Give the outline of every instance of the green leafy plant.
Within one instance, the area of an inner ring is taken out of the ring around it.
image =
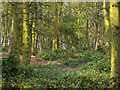
[[[71,53],[66,50],[66,49],[59,48],[55,50],[53,51],[55,52],[49,51],[44,51],[40,53],[38,53],[36,57],[39,58],[41,57],[42,58],[46,60],[55,60],[59,58],[61,58],[68,57]]]
[[[17,58],[17,56],[9,55],[7,58],[4,58],[2,59],[2,74],[5,74],[5,77],[6,75],[8,76],[9,75],[9,76],[14,76],[17,73],[18,70],[18,65],[20,61],[20,59]],[[4,76],[4,75],[3,76]]]

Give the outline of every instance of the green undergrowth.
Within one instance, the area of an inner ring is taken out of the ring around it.
[[[44,88],[83,88],[96,88],[94,89],[101,88],[109,88],[109,82],[111,81],[110,74],[110,58],[108,55],[104,55],[103,54],[99,52],[95,52],[98,53],[93,55],[96,55],[92,57],[93,53],[90,53],[90,57],[88,58],[86,57],[88,59],[86,63],[85,60],[81,60],[85,59],[84,55],[83,54],[87,52],[82,52],[83,57],[82,55],[82,57],[78,55],[77,58],[68,58],[67,60],[65,59],[58,59],[57,58],[56,63],[53,64],[49,62],[50,64],[45,65],[35,64],[26,65],[20,64],[17,65],[17,71],[16,75],[12,75],[8,77],[4,77],[6,76],[6,71],[3,72],[2,85],[3,88],[13,87],[20,88],[39,88],[37,89]],[[116,88],[118,83],[119,82],[115,81],[117,79],[115,79],[111,79],[114,80],[116,83]],[[102,55],[98,55],[98,57],[97,54],[102,54]],[[81,59],[79,58],[79,57],[83,58]],[[9,57],[8,59],[5,60],[9,60]],[[4,64],[3,67],[5,67]],[[96,60],[91,60],[94,59]],[[57,64],[60,63],[62,64]]]
[[[8,81],[10,83],[6,82],[6,78],[3,78],[3,84],[2,84],[4,88],[6,87],[10,87],[27,88],[102,88],[100,87],[104,88],[109,86],[109,72],[108,74],[104,72],[105,73],[100,73],[99,71],[91,70],[88,71],[84,70],[79,69],[81,68],[74,70],[61,70],[50,65],[46,66],[36,65],[27,65],[29,66],[20,65],[19,75],[13,76],[15,77],[10,77]]]
[[[5,77],[5,76],[9,78],[10,77],[16,75],[17,72],[19,67],[18,66],[20,61],[16,56],[10,55],[6,58],[6,57],[2,59],[2,69],[3,77]]]
[[[87,62],[92,61],[97,61],[102,59],[103,57],[105,60],[104,53],[103,52],[92,50],[85,50],[87,51],[77,52],[76,51],[75,56],[78,58]]]
[[[6,46],[4,49],[2,46],[2,52],[8,52],[8,48],[10,47]]]
[[[69,51],[65,49],[60,48],[55,50],[53,51],[55,52],[49,51],[44,51],[37,54],[36,58],[42,58],[46,60],[55,60],[61,58],[71,57],[70,56],[72,53]]]

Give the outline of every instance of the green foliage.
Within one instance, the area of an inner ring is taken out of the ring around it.
[[[8,52],[8,48],[10,47],[6,46],[5,48],[2,48],[2,52]]]
[[[74,14],[72,13],[65,12],[65,14],[63,18],[63,22],[70,23],[71,22],[75,22],[77,19],[78,18],[74,16],[76,15],[72,15]]]
[[[103,55],[101,52],[97,51],[92,51],[84,52],[82,51],[76,54],[77,55],[78,55],[76,59],[69,57],[69,59],[61,59],[59,58],[56,62],[56,64],[51,64],[43,65],[37,64],[21,65],[23,64],[18,65],[18,74],[13,77],[15,78],[10,77],[9,79],[11,80],[7,81],[5,76],[4,76],[2,81],[4,83],[2,84],[4,88],[7,87],[27,88],[82,88],[80,89],[88,88],[92,88],[96,89],[101,88],[109,88],[109,83],[113,82],[114,81],[116,82],[115,86],[117,87],[117,83],[118,84],[116,79],[111,79],[110,76],[110,56],[106,55]],[[60,49],[57,50],[56,50],[53,52],[59,55],[59,54],[65,52],[68,54],[69,52],[68,50]],[[85,60],[90,54],[90,60],[86,62],[85,62],[84,58]],[[89,54],[88,55],[85,59],[84,53],[85,55]],[[57,64],[57,63],[61,63],[62,64]],[[91,55],[95,55],[94,57]],[[95,61],[93,60],[92,59],[95,59]],[[81,55],[82,55],[84,56],[80,56]],[[81,59],[79,58],[81,57]]]
[[[69,54],[70,56],[70,52],[69,52],[65,49],[60,48],[55,50],[53,51],[55,52],[49,51],[45,51],[38,53],[36,57],[39,58],[41,57],[42,58],[46,60],[55,60],[59,58],[68,57]]]
[[[88,51],[84,51],[79,53],[79,52],[75,54],[77,57],[81,59],[87,61],[85,62],[94,61],[98,61],[102,59],[103,57],[103,53],[93,50],[86,50]]]
[[[110,72],[111,66],[110,56],[108,54],[104,55],[103,53],[96,51],[87,51],[82,53],[78,53],[76,54],[80,59],[81,57],[81,60],[85,61],[83,62],[87,62],[89,63],[85,64],[86,65],[81,67],[84,69],[86,68],[89,69],[99,70],[101,73],[102,71],[106,72]]]
[[[105,88],[109,86],[109,74],[105,73],[106,72],[101,73],[97,70],[91,69],[86,70],[82,69],[74,69],[73,71],[71,67],[71,70],[62,70],[52,65],[43,66],[41,65],[36,64],[34,65],[30,65],[24,66],[26,65],[20,65],[19,68],[19,75],[17,75],[8,82],[4,82],[3,84],[4,86],[2,87],[7,87],[10,82],[12,84],[8,86],[22,88],[82,88],[80,89],[87,88],[96,88],[94,89],[101,88]],[[74,65],[77,65],[74,63],[73,61]],[[5,81],[4,79],[3,81]]]
[[[2,70],[3,78],[5,76],[10,77],[8,76],[13,76],[17,73],[18,69],[18,65],[20,61],[16,56],[10,55],[6,58],[3,58],[2,61]]]
[[[81,60],[69,58],[69,60],[59,60],[56,62],[61,63],[62,63],[66,66],[68,67],[75,68],[80,67],[81,63],[82,65],[83,63]]]
[[[105,53],[105,48],[106,47],[102,46],[103,47],[99,46],[97,51],[102,52],[100,53]]]

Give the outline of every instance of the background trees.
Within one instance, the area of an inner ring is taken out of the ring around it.
[[[30,36],[32,40],[33,41],[30,40],[32,44],[31,49],[31,54],[34,55],[40,48],[40,51],[48,49],[48,48],[54,51],[54,49],[61,48],[71,48],[71,46],[72,46],[77,49],[79,47],[81,47],[81,50],[83,47],[90,48],[95,48],[97,51],[97,47],[100,46],[105,45],[101,43],[105,43],[105,37],[103,21],[104,21],[103,16],[103,9],[101,9],[102,5],[102,3],[80,3],[82,2],[76,3],[78,2],[72,3],[64,3],[66,2],[58,3],[44,3],[42,2],[36,3],[31,2],[28,7],[29,7],[30,12],[28,12],[29,19],[28,17],[29,25]],[[24,26],[23,17],[24,13],[23,12],[24,11],[22,7],[23,7],[22,3],[17,3],[18,7],[15,3],[3,3],[3,5],[9,5],[10,7],[9,9],[5,8],[7,10],[3,10],[3,16],[2,20],[5,21],[3,20],[8,21],[4,19],[6,18],[8,19],[10,18],[9,22],[7,23],[2,24],[4,28],[3,33],[4,34],[3,41],[3,45],[5,48],[5,40],[8,35],[10,35],[10,32],[12,24],[12,16],[16,23],[15,24],[19,23],[18,27],[17,25],[13,25],[14,28],[17,28],[17,33],[22,33],[17,35],[15,32],[12,33],[16,35],[13,35],[14,37],[17,36],[20,38],[20,36],[19,35],[25,34],[20,32],[22,32],[23,27],[19,25],[21,25],[23,24]],[[15,9],[18,10],[17,13],[14,13],[11,15],[11,10],[14,12],[14,7],[16,7]],[[9,45],[9,41],[10,37],[8,37],[6,43],[8,43],[8,47]],[[22,38],[18,40],[17,41],[16,43],[22,41],[23,38]],[[8,23],[9,27],[10,25],[9,30],[6,30],[7,26]],[[13,42],[15,39],[16,38],[13,38]],[[9,14],[5,14],[8,12],[9,12]],[[15,17],[19,17],[20,18],[15,18]],[[104,15],[104,16],[105,17],[107,15]],[[87,7],[88,5],[89,7],[89,8]],[[105,13],[105,9],[104,12]]]

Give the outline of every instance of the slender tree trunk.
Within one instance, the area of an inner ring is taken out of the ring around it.
[[[63,2],[59,3],[59,11],[58,15],[59,13],[58,18],[58,22],[59,24],[61,20],[60,16],[61,18],[63,8],[62,7],[62,3]],[[59,30],[59,48],[62,48],[62,37],[61,30]]]
[[[32,40],[31,53],[33,56],[34,52],[34,39],[35,41],[34,37],[35,37],[34,29],[32,29]],[[35,22],[33,22],[33,28],[35,27],[34,24],[35,26]]]
[[[86,31],[86,48],[90,47],[89,46],[89,40],[88,35],[89,37],[89,31],[88,33],[89,29],[88,31],[89,27],[89,22],[88,13],[86,11],[87,18]]]
[[[92,20],[90,21],[92,21],[91,24],[91,48],[95,47],[94,46],[94,24]],[[92,10],[94,6],[93,5],[93,1],[92,4]],[[92,12],[93,14],[93,9]]]
[[[4,36],[4,41],[3,44],[4,42],[3,48],[7,47],[6,46],[6,37],[7,25],[7,18],[5,16],[5,26],[3,34]]]
[[[105,40],[104,31],[106,30],[102,30],[102,34],[101,41],[101,45],[104,46],[105,44]]]
[[[39,45],[40,49],[40,53],[42,51],[42,47],[41,36],[39,36],[39,43],[40,47]]]
[[[35,35],[36,30],[35,32],[36,22],[36,18],[35,20],[36,16],[36,2],[34,2],[33,5],[34,9],[33,7],[34,13],[33,25],[32,34],[32,43],[31,50],[31,54],[34,55],[34,48],[35,42],[34,44],[35,40],[35,37],[36,33]]]
[[[55,49],[55,37],[53,37],[52,46],[52,53]]]
[[[99,49],[98,48],[99,38],[99,33],[100,29],[99,31],[100,27],[99,14],[99,3],[97,4],[96,2],[96,12],[98,12],[96,16],[96,23],[95,28],[96,32],[95,43],[95,50]]]
[[[30,41],[29,48],[30,46],[29,50],[30,48],[30,54],[33,55],[33,48],[34,44],[32,42],[32,38],[34,43],[34,32],[32,27],[33,25],[33,21],[35,20],[31,20],[34,18],[34,12],[33,10],[29,18],[31,19],[30,24]],[[34,7],[34,4],[31,9],[32,11]]]
[[[13,37],[13,22],[14,24],[13,20],[13,16],[12,19],[12,23],[10,35],[10,41],[8,51],[8,55],[12,54],[12,49]]]
[[[103,12],[104,18],[105,30],[105,36],[106,34],[105,43],[105,47],[107,53],[110,48],[110,33],[109,26],[109,22],[106,9],[106,5],[105,0],[104,0],[103,5]]]
[[[3,21],[2,23],[2,18],[0,18],[0,40],[3,40],[2,39],[1,37],[2,33],[2,25]],[[2,42],[0,41],[0,53],[2,50]],[[1,5],[1,4],[0,3],[0,5]]]
[[[81,47],[80,42],[81,44],[80,39],[80,35],[81,31],[80,33],[80,28],[78,28],[78,47],[80,48]],[[78,18],[78,24],[80,27],[80,18]],[[78,16],[80,16],[80,9],[78,9]],[[78,3],[79,5],[80,7],[80,2]]]
[[[70,49],[71,48],[70,45],[70,36],[68,34],[67,39],[67,48]]]
[[[38,38],[37,30],[35,30],[35,55],[37,52],[37,50]],[[36,23],[35,27],[35,29],[38,22],[38,19],[36,19],[37,17],[37,3],[35,3],[35,25]]]
[[[99,39],[99,35],[100,31],[99,33],[100,29],[99,31],[100,27],[100,24],[98,24],[98,33],[96,42],[95,49],[96,51],[98,48]]]
[[[55,22],[54,27],[54,34],[53,39],[52,50],[53,52],[56,48],[57,50],[58,45],[57,47],[57,28],[58,20],[57,22],[58,18],[57,19],[58,11],[58,3],[54,3],[55,12],[54,19],[54,24]]]
[[[59,39],[59,48],[62,48],[62,37],[61,32],[60,30]]]
[[[38,39],[38,35],[36,30],[35,35],[35,53],[37,53],[37,49]]]

